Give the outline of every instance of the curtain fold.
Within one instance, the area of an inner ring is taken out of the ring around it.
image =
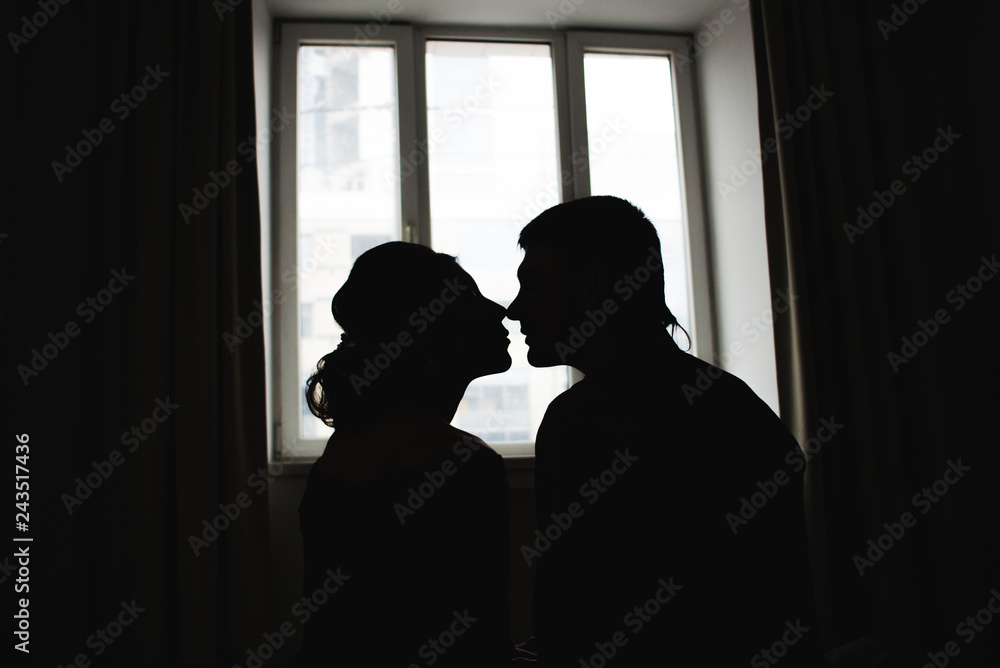
[[[759,0],[753,4],[761,141],[777,140],[777,159],[763,165],[769,263],[772,285],[800,296],[786,316],[774,319],[781,413],[801,444],[814,434],[820,419],[834,417],[845,428],[812,459],[807,470],[806,499],[814,573],[825,640],[829,649],[868,635],[906,658],[921,662],[956,640],[970,665],[987,665],[998,656],[996,643],[978,638],[973,645],[956,636],[957,624],[986,605],[1000,577],[997,432],[997,321],[1000,281],[983,280],[1000,246],[993,198],[997,175],[998,125],[985,114],[997,97],[996,57],[987,47],[986,29],[998,12],[988,3],[795,2]],[[961,289],[974,287],[982,280],[977,296],[960,305]],[[819,88],[827,93],[823,103],[811,97]]]
[[[260,221],[256,165],[238,147],[255,135],[251,3],[183,2],[52,3],[46,19],[37,2],[8,5],[6,26],[21,26],[23,17],[37,27],[11,58],[17,94],[7,106],[5,187],[8,206],[1,245],[6,301],[4,348],[12,358],[4,385],[8,430],[31,434],[32,452],[32,665],[69,664],[81,653],[96,665],[227,666],[245,662],[271,624],[263,335],[259,327],[235,344],[225,340],[261,299]],[[32,353],[71,329],[42,369],[32,376]]]

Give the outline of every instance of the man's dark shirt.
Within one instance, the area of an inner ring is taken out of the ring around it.
[[[624,350],[621,364],[604,366],[555,399],[548,408],[536,439],[536,492],[538,527],[548,537],[539,540],[534,621],[540,656],[549,668],[601,665],[628,666],[695,665],[718,666],[772,666],[762,650],[786,667],[819,665],[820,631],[815,625],[803,513],[802,478],[805,462],[799,446],[773,412],[741,380],[679,350],[668,338],[646,355]],[[751,504],[741,511],[741,496]]]

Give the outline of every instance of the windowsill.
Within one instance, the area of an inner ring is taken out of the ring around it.
[[[503,457],[507,470],[508,484],[511,489],[529,489],[534,487],[535,459],[533,455],[513,455]],[[312,458],[301,458],[283,462],[270,462],[269,467],[269,474],[278,477],[304,477],[308,475],[309,471],[316,460]]]
[[[508,485],[510,489],[531,489],[534,487],[535,471],[535,457],[532,455],[516,455],[504,457],[504,461],[507,469]]]

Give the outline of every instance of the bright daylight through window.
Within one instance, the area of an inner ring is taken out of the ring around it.
[[[294,300],[281,308],[275,326],[281,330],[280,366],[298,373],[281,373],[279,446],[299,456],[319,456],[331,430],[309,412],[302,390],[318,359],[337,346],[341,331],[330,314],[330,301],[361,253],[388,240],[414,240],[457,257],[487,297],[507,307],[517,293],[518,232],[532,217],[558,202],[589,194],[614,194],[631,200],[648,214],[661,236],[666,277],[666,300],[688,332],[697,326],[691,288],[690,201],[693,190],[685,187],[677,104],[679,94],[668,46],[630,53],[617,34],[605,46],[572,32],[499,38],[424,29],[395,28],[360,44],[347,26],[284,25],[281,52],[282,102],[296,111],[294,146],[280,145],[278,249],[280,264],[295,267]],[[526,347],[516,322],[504,321],[511,337],[512,369],[471,384],[452,423],[483,438],[503,454],[531,454],[533,438],[546,406],[571,381],[567,367],[535,369],[526,364]],[[571,99],[581,100],[583,108],[568,110]]]

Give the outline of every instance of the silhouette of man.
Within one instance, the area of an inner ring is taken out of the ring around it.
[[[616,197],[590,197],[554,206],[523,227],[518,243],[526,253],[518,271],[520,289],[507,314],[521,324],[532,366],[571,365],[586,375],[548,406],[536,438],[536,501],[538,529],[534,543],[520,548],[527,563],[537,564],[534,621],[539,662],[548,667],[697,665],[716,666],[822,666],[819,629],[815,627],[803,512],[802,477],[805,461],[799,446],[771,410],[739,379],[680,350],[667,329],[678,325],[664,302],[664,280],[659,241],[653,225],[637,207]]]

